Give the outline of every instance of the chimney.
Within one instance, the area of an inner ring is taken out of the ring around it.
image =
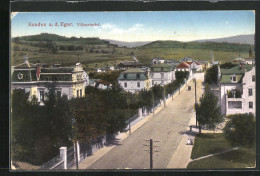
[[[41,69],[41,65],[40,64],[36,64],[36,73],[37,81],[39,81],[40,77]]]

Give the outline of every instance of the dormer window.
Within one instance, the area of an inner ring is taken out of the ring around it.
[[[127,78],[127,74],[123,74],[124,79],[126,79]]]
[[[140,79],[140,74],[136,74],[136,78],[139,79]]]
[[[232,76],[231,77],[231,82],[237,82],[236,76],[234,75]]]

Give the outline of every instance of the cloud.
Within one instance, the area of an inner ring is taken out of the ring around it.
[[[116,26],[110,23],[106,23],[106,24],[101,25],[101,28],[105,30],[107,29],[111,29],[116,28]]]
[[[225,21],[226,25],[227,24],[231,23],[229,21]]]
[[[141,24],[137,23],[127,29],[124,29],[117,26],[113,24],[109,23],[104,23],[106,24],[102,24],[101,27],[102,31],[106,31],[110,33],[111,34],[118,34],[118,35],[130,33],[140,31],[144,31],[143,26],[143,24]]]
[[[136,24],[127,30],[130,31],[134,31],[143,30],[143,25],[138,23]]]

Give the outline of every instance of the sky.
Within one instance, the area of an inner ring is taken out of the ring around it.
[[[255,34],[255,16],[254,11],[152,11],[150,12],[147,11],[143,12],[20,12],[11,15],[11,37],[23,36],[44,33],[51,33],[69,37],[98,37],[102,39],[107,39],[130,42],[137,41],[173,40],[180,41],[191,41],[195,40],[220,38],[239,35]],[[94,24],[97,26],[78,26],[77,23],[88,24]],[[69,23],[72,25],[66,27],[60,23]],[[47,26],[31,26],[40,23]]]

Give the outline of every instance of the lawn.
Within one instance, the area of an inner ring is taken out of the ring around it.
[[[232,151],[225,153],[217,155],[212,156],[207,158],[191,162],[187,167],[187,168],[192,169],[201,169],[224,168],[238,168],[255,167],[256,154],[255,150],[257,150],[254,148],[250,149],[246,148],[239,148],[238,150]],[[193,159],[207,155],[223,151],[232,148],[232,147],[222,134],[216,133],[218,134],[200,134],[196,136],[194,145],[191,157]]]

